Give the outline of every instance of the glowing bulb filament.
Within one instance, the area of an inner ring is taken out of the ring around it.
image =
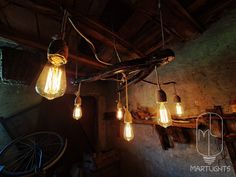
[[[131,124],[129,123],[125,123],[124,130],[124,139],[128,141],[132,140],[134,137],[133,129]]]
[[[182,108],[181,103],[176,103],[176,113],[179,117],[180,116],[184,113],[183,112]]]
[[[48,73],[45,86],[44,91],[45,93],[50,94],[56,94],[60,89],[61,82],[62,72],[59,68],[55,67],[50,67]]]
[[[169,118],[168,117],[167,111],[163,103],[162,105],[159,111],[160,111],[160,121],[163,123],[168,123],[169,119],[168,121]]]
[[[82,116],[82,110],[81,105],[75,105],[73,112],[73,117],[74,119],[79,120]]]
[[[163,126],[165,128],[171,125],[172,123],[171,115],[170,114],[166,108],[165,103],[162,103],[161,101],[159,111],[159,116],[160,116],[158,121],[159,125]]]
[[[121,120],[123,117],[123,112],[122,108],[118,108],[117,111],[117,112],[116,116],[118,120]]]

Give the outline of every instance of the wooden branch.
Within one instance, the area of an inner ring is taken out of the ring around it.
[[[25,37],[22,36],[28,36],[26,35],[19,35],[21,34],[14,32],[16,33],[10,33],[11,30],[5,27],[3,27],[1,26],[0,32],[0,36],[11,40],[23,45],[33,48],[42,50],[47,51],[48,46],[39,41],[35,39],[28,39]],[[85,65],[91,68],[102,69],[100,68],[105,68],[105,66],[95,61],[96,60],[89,57],[82,55],[69,54],[69,59],[72,59],[73,62],[77,61],[81,64]]]
[[[132,84],[135,84],[146,78],[155,68],[155,65],[150,65],[150,66],[140,71],[135,75],[133,77],[129,78],[127,82],[128,82],[128,86]],[[118,90],[118,92],[119,92],[125,88],[125,83],[122,83]]]
[[[82,77],[77,80],[77,83],[84,82],[90,82],[108,78],[113,76],[119,73],[129,73],[130,71],[143,70],[148,69],[152,66],[159,66],[164,65],[170,62],[175,59],[175,55],[173,51],[169,49],[165,49],[154,54],[153,55],[142,58],[135,59],[118,63],[115,64],[104,69],[104,70],[97,73],[95,73],[90,76],[84,77],[82,79]],[[146,74],[146,72],[145,72],[140,75],[143,76],[142,74]]]

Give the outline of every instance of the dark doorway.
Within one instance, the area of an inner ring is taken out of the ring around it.
[[[90,96],[86,96],[82,97],[82,105],[83,117],[78,121],[73,119],[72,117],[75,95],[64,95],[64,96],[51,101],[43,100],[40,107],[39,124],[39,130],[54,131],[67,138],[68,143],[67,150],[58,164],[69,169],[72,164],[81,162],[83,158],[83,154],[88,153],[92,153],[96,152],[97,143],[98,135],[98,119],[97,101],[95,97]]]

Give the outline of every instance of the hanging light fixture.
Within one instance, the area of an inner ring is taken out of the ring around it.
[[[82,109],[81,104],[82,106],[82,100],[80,96],[81,81],[78,86],[78,91],[75,93],[76,97],[74,101],[73,117],[75,120],[80,120],[78,119],[82,118]],[[76,70],[75,76],[76,81],[78,77],[78,67],[76,62],[76,66],[75,70]]]
[[[51,100],[58,97],[63,96],[66,90],[66,82],[67,84],[66,78],[65,65],[67,62],[68,52],[68,48],[65,42],[66,41],[64,41],[60,39],[56,39],[58,40],[53,40],[50,44],[48,50],[48,61],[46,65],[44,67],[37,81],[35,88],[36,92],[42,96],[50,100]]]
[[[78,91],[76,93],[76,97],[74,101],[74,104],[73,117],[75,120],[79,120],[82,116],[82,109],[81,104],[82,106],[82,100],[80,96],[80,88],[81,84],[80,82],[78,89]]]
[[[117,109],[116,116],[118,120],[122,120],[123,116],[123,108],[120,98],[120,93],[119,91],[118,96]]]
[[[171,115],[168,109],[167,102],[167,98],[166,94],[161,88],[161,86],[159,80],[159,76],[157,71],[157,67],[155,67],[156,76],[157,80],[157,111],[157,121],[159,125],[165,128],[172,125],[172,120]]]
[[[81,106],[82,104],[82,100],[80,96],[78,95],[75,100],[74,103],[73,117],[75,120],[79,120],[82,116],[82,110]]]
[[[157,106],[158,106],[157,110],[158,124],[163,127],[166,128],[171,125],[172,125],[172,122],[171,115],[168,109],[167,104],[167,98],[166,94],[161,88],[161,86],[159,80],[159,76],[157,71],[157,67],[155,66],[156,77],[157,81]],[[158,5],[159,10],[160,14],[161,33],[162,35],[162,47],[165,48],[165,43],[164,32],[162,16],[161,8],[161,4],[160,0],[159,0]]]
[[[46,98],[50,100],[64,95],[66,88],[67,83],[66,79],[65,64],[67,63],[68,53],[68,46],[67,46],[65,41],[64,40],[65,32],[64,34],[67,15],[66,10],[63,17],[63,20],[61,30],[61,37],[57,39],[54,39],[49,45],[47,53],[47,57],[48,61],[46,65],[44,67],[36,83],[35,89],[37,93]]]
[[[124,135],[123,133],[124,138],[126,141],[130,141],[134,138],[134,134],[132,124],[132,118],[131,113],[127,110],[129,109],[126,109],[124,117],[125,119],[124,124],[125,122],[124,129]]]
[[[134,137],[134,134],[132,124],[132,116],[128,109],[128,90],[127,79],[124,74],[125,81],[125,85],[126,99],[126,106],[124,116],[124,131],[123,135],[125,140],[127,141],[131,141]]]
[[[173,84],[174,90],[175,95],[173,100],[175,104],[176,115],[178,116],[182,116],[183,112],[183,110],[180,96],[177,95],[177,93],[175,83],[176,85],[175,81]]]

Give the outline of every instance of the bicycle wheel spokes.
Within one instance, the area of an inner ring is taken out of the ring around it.
[[[17,139],[9,144],[1,151],[0,156],[0,164],[5,166],[4,174],[12,176],[16,176],[29,175],[34,173],[36,167],[39,168],[39,160],[42,160],[42,164],[41,168],[46,169],[53,165],[62,155],[64,153],[66,146],[66,141],[64,141],[62,137],[57,134],[53,132],[37,132]]]

